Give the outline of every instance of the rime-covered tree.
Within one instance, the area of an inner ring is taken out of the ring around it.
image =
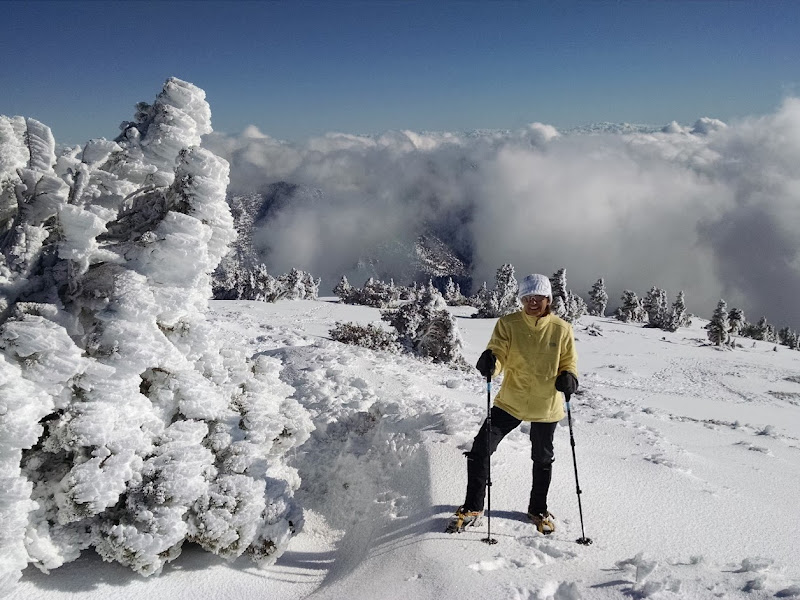
[[[659,288],[653,286],[645,297],[643,302],[643,306],[647,314],[649,326],[665,329],[669,327],[670,323],[670,316],[668,300],[666,292]]]
[[[552,298],[551,311],[559,317],[564,317],[566,313],[567,290],[566,269],[562,267],[550,277],[552,292]]]
[[[451,277],[449,277],[446,283],[443,296],[447,304],[451,306],[462,306],[468,302],[467,298],[463,296],[459,284],[455,283]]]
[[[603,278],[599,278],[595,283],[589,293],[590,300],[588,306],[589,315],[602,317],[605,316],[605,312],[608,302],[608,297]]]
[[[263,563],[276,559],[302,522],[302,513],[292,499],[299,478],[281,457],[308,437],[312,421],[278,377],[278,359],[262,356],[251,362],[235,350],[224,349],[203,316],[211,293],[211,275],[236,235],[226,198],[228,163],[200,147],[201,135],[210,133],[210,111],[202,90],[177,79],[169,79],[153,104],[139,103],[135,122],[127,122],[116,141],[96,140],[55,157],[53,137],[48,127],[31,119],[0,117],[0,207],[0,380],[4,401],[0,422],[0,466],[4,488],[0,511],[0,588],[8,589],[28,562],[46,571],[73,559],[91,546],[106,560],[116,560],[147,576],[178,556],[186,540],[228,558],[246,554]]]
[[[484,281],[474,295],[469,297],[469,304],[474,307],[480,311],[482,307],[486,305],[489,300],[491,293],[488,289],[487,283]]]
[[[621,298],[622,304],[617,310],[615,315],[618,320],[625,322],[644,322],[647,313],[644,309],[642,300],[632,290],[624,290],[623,294]]]
[[[670,313],[666,325],[661,328],[673,332],[679,328],[689,326],[690,322],[690,318],[686,311],[685,298],[684,291],[680,291],[677,296],[675,301],[672,305]]]
[[[520,306],[517,296],[519,286],[514,274],[514,269],[513,265],[506,263],[499,268],[496,274],[496,281],[494,290],[486,293],[475,315],[476,318],[497,318],[519,310]]]
[[[397,330],[399,342],[410,352],[421,357],[444,363],[464,363],[461,351],[463,344],[455,319],[449,311],[441,294],[429,283],[413,301],[409,302],[394,310],[385,310],[381,312],[381,318]]]
[[[720,300],[707,327],[707,334],[710,341],[718,347],[728,343],[729,333],[730,326],[728,318],[727,304],[724,300]]]
[[[743,310],[733,307],[729,312],[729,332],[731,336],[737,336],[742,334],[746,325],[746,319]]]
[[[768,321],[766,317],[762,316],[757,323],[746,328],[747,336],[757,340],[770,342],[775,341],[770,334],[774,329]]]
[[[777,341],[782,345],[784,345],[792,349],[796,348],[797,344],[797,333],[788,327],[784,327],[779,330],[777,334]]]
[[[342,302],[348,303],[347,300],[352,293],[353,289],[346,276],[342,275],[341,279],[333,289],[334,294],[339,297]]]

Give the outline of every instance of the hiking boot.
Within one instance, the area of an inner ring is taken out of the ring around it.
[[[550,512],[546,511],[543,513],[528,513],[528,517],[533,523],[539,532],[545,535],[549,535],[555,531],[554,516]]]
[[[456,510],[454,515],[450,518],[445,531],[448,533],[461,533],[466,527],[473,526],[471,527],[478,526],[482,523],[483,511],[467,511],[463,505]]]

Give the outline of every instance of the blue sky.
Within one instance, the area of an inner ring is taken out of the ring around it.
[[[33,116],[51,126],[59,142],[77,143],[93,137],[115,137],[120,121],[132,118],[135,102],[153,100],[167,76],[177,76],[204,88],[212,108],[214,130],[235,133],[252,123],[273,137],[296,140],[330,131],[377,133],[391,129],[433,130],[514,129],[536,120],[563,128],[600,121],[664,124],[674,119],[688,125],[703,115],[727,120],[774,111],[784,97],[800,93],[800,2],[762,0],[758,2],[357,2],[329,0],[325,2],[82,2],[0,1],[5,27],[0,42],[0,114]]]

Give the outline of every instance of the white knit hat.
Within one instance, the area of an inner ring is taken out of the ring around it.
[[[525,277],[519,284],[518,298],[521,298],[525,296],[536,295],[547,296],[552,302],[552,290],[550,280],[546,276],[539,274],[532,274]]]

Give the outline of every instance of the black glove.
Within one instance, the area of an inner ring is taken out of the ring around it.
[[[493,376],[497,360],[494,354],[487,348],[481,355],[476,363],[476,367],[483,377],[488,379]]]
[[[562,371],[556,379],[555,384],[556,389],[566,395],[573,395],[577,390],[579,386],[578,379],[573,373],[566,371]]]

